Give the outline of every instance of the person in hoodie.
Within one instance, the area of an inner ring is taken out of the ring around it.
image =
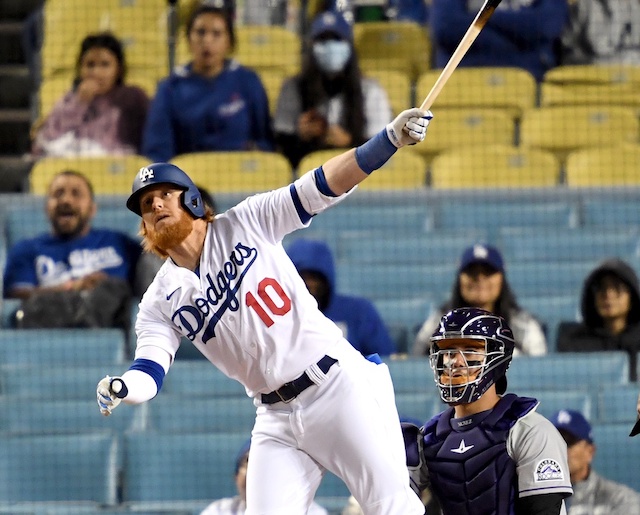
[[[563,352],[581,352],[622,350],[628,352],[630,359],[630,379],[635,382],[637,353],[640,349],[640,291],[638,278],[635,272],[629,264],[619,258],[609,258],[598,265],[588,276],[584,282],[582,290],[581,305],[582,322],[562,322],[558,328],[557,350]]]
[[[372,303],[364,298],[353,296],[342,295],[337,292],[334,260],[330,249],[325,242],[301,239],[296,239],[287,249],[287,253],[299,272],[311,294],[315,297],[319,308],[325,316],[333,321],[342,331],[345,338],[361,353],[365,356],[376,353],[381,356],[388,356],[396,351],[395,346],[382,319]]]
[[[232,15],[227,9],[204,4],[194,10],[186,24],[186,33],[192,58],[191,62],[178,68],[166,79],[160,83],[150,108],[143,138],[142,153],[154,161],[168,161],[176,155],[196,152],[257,150],[274,151],[274,142],[267,96],[262,83],[256,72],[241,65],[229,56],[235,47],[235,36]]]
[[[568,21],[568,0],[502,0],[461,62],[461,66],[517,67],[526,69],[540,82],[547,70],[558,65],[558,51],[563,30]],[[432,37],[435,48],[435,67],[440,68],[444,67],[482,6],[485,0],[433,0],[430,9],[429,20]]]

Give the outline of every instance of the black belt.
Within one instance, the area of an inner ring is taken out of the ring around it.
[[[263,404],[274,404],[280,402],[288,403],[309,387],[315,384],[309,377],[305,371],[303,374],[294,380],[285,384],[277,390],[261,396],[261,400]],[[324,356],[317,364],[320,370],[325,374],[338,361],[330,356]]]

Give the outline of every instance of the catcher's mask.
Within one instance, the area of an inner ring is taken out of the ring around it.
[[[512,331],[502,317],[477,308],[460,308],[451,311],[442,317],[438,328],[431,337],[430,364],[443,401],[451,405],[471,403],[479,399],[491,385],[496,384],[498,395],[506,391],[506,372],[511,361],[515,344]]]
[[[133,182],[132,188],[132,192],[126,203],[127,208],[139,216],[141,216],[140,201],[140,197],[145,190],[153,186],[163,183],[170,184],[184,191],[181,197],[181,201],[182,205],[193,218],[203,218],[205,215],[205,207],[199,190],[187,174],[178,167],[169,163],[154,163],[140,169]]]

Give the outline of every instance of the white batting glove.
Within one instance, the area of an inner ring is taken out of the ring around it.
[[[412,108],[402,112],[390,123],[386,127],[387,134],[391,142],[398,148],[400,148],[405,145],[421,142],[425,139],[427,128],[433,116],[431,110],[423,111],[418,108]]]
[[[101,413],[105,416],[109,416],[113,410],[119,405],[121,401],[127,394],[128,390],[122,379],[123,378],[106,376],[97,384],[97,400]]]

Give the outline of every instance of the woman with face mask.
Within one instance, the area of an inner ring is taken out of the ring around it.
[[[290,161],[295,168],[304,155],[316,150],[348,147],[361,144],[381,130],[393,117],[387,94],[377,82],[361,75],[353,44],[352,28],[339,12],[328,11],[318,15],[311,24],[310,36],[300,73],[284,82],[279,96],[274,122],[276,139],[281,151]]]

